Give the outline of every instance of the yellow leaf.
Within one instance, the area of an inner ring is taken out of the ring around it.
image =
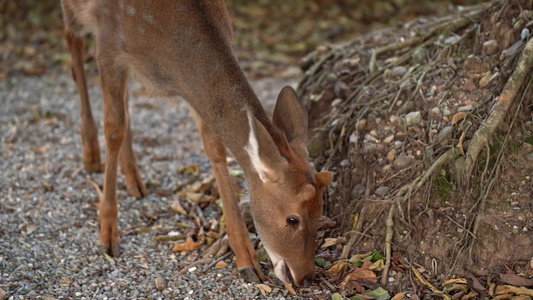
[[[326,238],[324,244],[322,244],[321,248],[326,248],[334,246],[338,244],[341,244],[346,242],[346,238],[342,237],[337,237],[339,238]]]
[[[271,294],[272,288],[267,285],[263,284],[257,284],[256,286],[260,291],[262,295],[266,297],[270,292]]]
[[[187,213],[181,204],[178,198],[172,202],[170,207],[172,211],[173,211],[177,213],[182,215],[187,216]]]
[[[457,112],[452,118],[452,125],[456,125],[457,124],[466,117],[467,114],[464,112]]]
[[[179,173],[185,175],[190,174],[194,176],[198,176],[200,171],[200,166],[198,165],[190,165],[188,166],[180,167],[178,170]]]
[[[455,279],[450,279],[445,281],[442,285],[445,286],[449,284],[459,283],[460,284],[465,284],[467,283],[467,279],[465,278],[459,278]]]
[[[329,276],[333,276],[339,274],[343,272],[347,269],[348,263],[348,261],[344,260],[343,260],[335,262],[327,271],[324,272],[324,273]]]
[[[405,292],[401,292],[403,293],[399,293],[394,296],[391,300],[400,300],[405,298],[406,294]]]
[[[383,270],[385,266],[384,265],[383,260],[378,260],[370,265],[369,270],[376,271],[381,271]]]

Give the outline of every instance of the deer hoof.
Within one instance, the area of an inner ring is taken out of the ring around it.
[[[240,272],[242,278],[246,281],[251,283],[254,282],[258,282],[260,281],[258,276],[253,268],[244,268],[238,271]]]
[[[98,247],[99,251],[103,254],[107,254],[113,257],[118,258],[120,255],[120,248],[118,243],[110,246],[102,244],[98,244]]]

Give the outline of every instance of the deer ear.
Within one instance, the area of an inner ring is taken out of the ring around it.
[[[315,175],[315,180],[316,178],[318,188],[322,188],[326,187],[330,185],[333,179],[333,175],[331,172],[327,171],[322,171],[316,174]]]
[[[273,124],[284,132],[293,150],[302,158],[308,159],[308,154],[306,146],[307,140],[307,131],[308,121],[307,114],[296,93],[290,86],[286,86],[281,91],[278,97],[273,116]]]
[[[270,134],[266,129],[255,117],[250,110],[248,110],[249,130],[249,140],[244,149],[249,156],[251,164],[263,182],[274,182],[278,180],[280,176],[280,170],[282,169],[282,165],[285,160],[282,157],[277,147]]]

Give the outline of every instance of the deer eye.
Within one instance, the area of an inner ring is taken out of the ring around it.
[[[288,225],[294,226],[294,227],[298,226],[300,222],[298,218],[293,216],[289,217],[288,217],[286,221]]]

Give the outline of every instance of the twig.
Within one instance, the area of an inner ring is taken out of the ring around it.
[[[173,280],[178,278],[182,275],[186,273],[188,270],[192,268],[200,265],[207,264],[211,263],[213,260],[213,258],[204,258],[197,261],[193,262],[186,266],[184,268],[171,278]]]
[[[529,39],[524,49],[521,57],[512,75],[511,75],[491,113],[487,118],[484,123],[480,124],[480,128],[477,130],[472,139],[466,155],[465,167],[463,171],[463,184],[468,184],[479,155],[484,145],[488,143],[489,139],[495,131],[502,123],[513,101],[530,71],[533,67],[533,39]]]
[[[205,268],[205,270],[209,270],[210,269],[214,266],[219,262],[229,257],[232,253],[233,252],[227,252],[227,253],[220,257],[215,260],[207,265]]]
[[[390,267],[391,259],[391,245],[393,234],[393,229],[394,223],[393,219],[394,215],[394,211],[395,205],[391,204],[388,216],[386,222],[386,228],[385,249],[386,257],[384,269],[382,274],[381,283],[382,286],[386,286],[388,282],[388,272]]]

